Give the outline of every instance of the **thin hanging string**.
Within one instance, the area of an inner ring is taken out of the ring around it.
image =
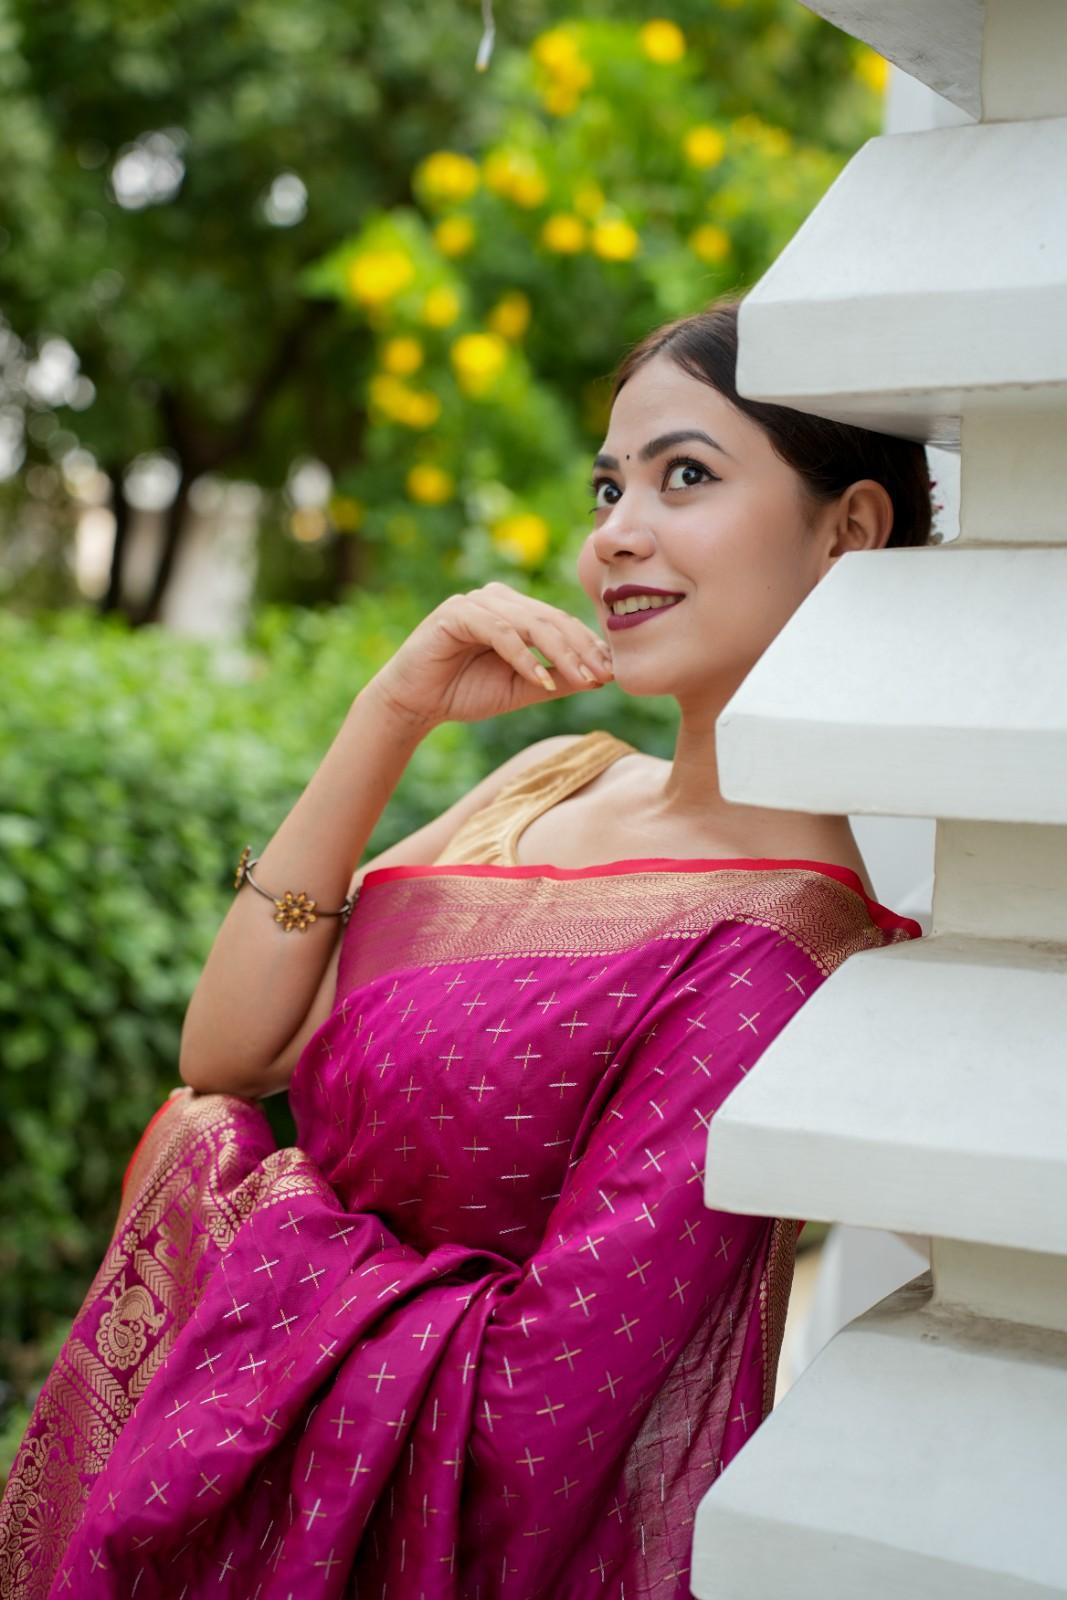
[[[495,38],[495,24],[493,15],[492,0],[482,0],[483,33],[478,48],[475,65],[478,71],[486,71],[489,65]]]

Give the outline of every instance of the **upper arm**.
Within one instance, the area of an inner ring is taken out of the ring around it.
[[[361,865],[350,879],[349,892],[354,894],[370,871],[394,866],[431,865],[467,819],[491,801],[501,789],[529,767],[568,747],[583,735],[563,734],[543,738],[513,755],[432,820]],[[279,1092],[285,1088],[307,1042],[330,1014],[335,996],[341,941],[339,934],[309,1010],[295,1034],[261,1075],[261,1095]]]

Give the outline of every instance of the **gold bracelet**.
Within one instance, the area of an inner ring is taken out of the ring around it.
[[[249,868],[258,862],[259,857],[251,857],[251,846],[246,845],[241,854],[236,872],[234,887],[238,891],[246,881],[256,892],[272,901],[276,908],[274,919],[286,933],[295,929],[303,932],[320,917],[341,917],[343,927],[347,923],[355,902],[355,894],[348,894],[340,910],[324,910],[303,891],[295,892],[287,890],[280,899],[257,883]]]

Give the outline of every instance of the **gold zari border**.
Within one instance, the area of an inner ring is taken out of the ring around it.
[[[873,921],[864,899],[852,888],[811,868],[776,868],[740,870],[639,870],[563,880],[542,876],[516,877],[470,874],[413,875],[365,885],[348,929],[340,964],[340,979],[346,991],[400,968],[465,961],[538,956],[605,956],[654,939],[704,937],[717,926],[730,922],[774,928],[806,954],[823,975],[829,975],[852,953],[909,938],[905,928],[882,930]]]

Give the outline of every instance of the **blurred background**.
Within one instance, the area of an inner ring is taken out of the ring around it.
[[[0,1476],[5,1472],[36,1392],[107,1244],[125,1163],[144,1123],[175,1082],[182,1014],[228,901],[240,847],[265,844],[310,776],[358,690],[444,595],[498,578],[596,623],[573,569],[589,524],[588,470],[606,424],[610,372],[626,347],[658,323],[755,282],[857,148],[881,129],[885,62],[791,0],[677,0],[668,17],[640,4],[501,0],[490,69],[474,70],[483,21],[477,0],[371,6],[363,0],[122,0],[0,3],[0,1290]],[[508,754],[549,733],[605,727],[658,756],[673,753],[674,701],[627,701],[610,686],[489,723],[440,726],[419,748],[366,850],[369,857],[437,814]],[[281,1140],[291,1128],[283,1095],[263,1103]]]

